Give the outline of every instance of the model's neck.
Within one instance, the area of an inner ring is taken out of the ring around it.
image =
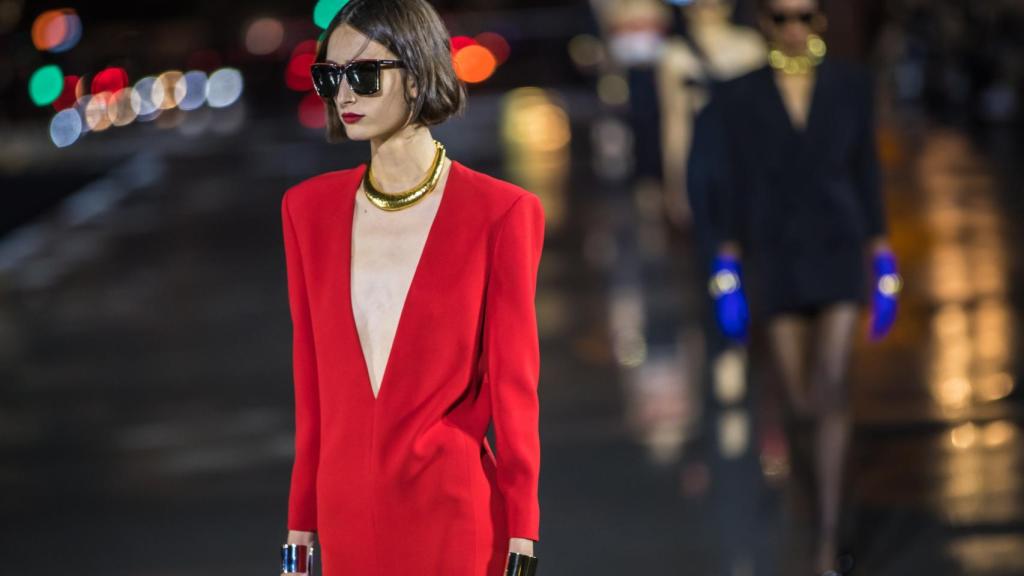
[[[434,141],[429,129],[423,126],[407,126],[384,138],[371,140],[371,158],[374,180],[384,193],[400,193],[417,185],[429,171],[435,155]]]

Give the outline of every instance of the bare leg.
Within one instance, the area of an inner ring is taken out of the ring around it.
[[[770,338],[770,346],[784,386],[789,404],[799,417],[807,419],[813,416],[812,406],[808,393],[808,387],[806,375],[806,340],[810,325],[809,320],[797,315],[781,315],[771,319],[767,326]]]
[[[846,376],[858,315],[858,306],[853,303],[843,303],[827,307],[816,319],[814,344],[812,348],[811,381],[812,400],[818,420],[816,442],[816,464],[818,484],[818,508],[821,536],[818,558],[818,569],[824,571],[833,568],[836,555],[843,480],[850,433],[850,418]]]

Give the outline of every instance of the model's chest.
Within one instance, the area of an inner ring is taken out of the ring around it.
[[[801,130],[805,129],[812,101],[814,82],[813,76],[807,75],[795,75],[787,76],[776,77],[776,83],[787,118],[796,129]]]
[[[362,198],[343,197],[339,206],[325,208],[312,214],[299,234],[315,333],[324,346],[334,346],[333,342],[364,345],[369,356],[378,355],[377,366],[386,365],[393,339],[400,348],[403,331],[412,335],[424,329],[436,330],[442,327],[461,326],[472,328],[481,314],[482,299],[487,278],[491,223],[459,203],[456,189],[444,190],[445,205],[429,205],[430,197],[410,209],[387,213],[369,204],[363,212]],[[359,368],[358,357],[349,361]]]
[[[428,237],[439,206],[440,195],[430,198],[408,210],[395,212],[386,212],[370,205],[361,198],[356,202],[353,220],[351,252],[352,256],[351,279],[352,306],[357,320],[376,338],[377,326],[389,333],[393,330],[423,254]]]
[[[354,296],[372,299],[379,289],[402,283],[403,279],[411,278],[419,261],[438,207],[438,202],[425,202],[406,212],[385,212],[361,202],[356,202],[352,232],[352,288]]]

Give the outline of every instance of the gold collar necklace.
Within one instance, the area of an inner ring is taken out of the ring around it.
[[[815,34],[809,34],[807,41],[807,53],[796,56],[789,56],[775,46],[769,51],[769,63],[771,67],[786,74],[806,74],[821,63],[827,51],[826,45],[823,39]]]
[[[395,211],[410,207],[426,197],[438,184],[443,168],[446,152],[445,148],[440,142],[435,140],[435,153],[432,165],[425,178],[416,186],[409,190],[394,194],[383,193],[374,182],[372,167],[372,162],[367,164],[367,169],[364,175],[362,183],[365,194],[369,201],[382,210]]]

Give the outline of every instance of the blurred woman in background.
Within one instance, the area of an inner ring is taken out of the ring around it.
[[[657,74],[658,97],[661,113],[660,131],[664,187],[669,217],[678,224],[686,223],[691,216],[685,201],[686,164],[691,142],[693,118],[707,103],[713,83],[732,79],[763,65],[768,54],[763,37],[753,29],[733,23],[732,16],[735,6],[734,0],[696,0],[685,2],[676,0],[671,3],[680,5],[677,31],[667,41],[659,56]]]
[[[866,298],[866,256],[873,258],[875,274],[871,336],[885,336],[894,321],[899,278],[888,243],[875,138],[872,82],[865,70],[825,57],[826,47],[820,36],[828,25],[819,0],[762,0],[759,18],[770,44],[769,65],[722,85],[702,119],[697,133],[707,135],[693,145],[707,162],[700,190],[690,191],[712,204],[715,254],[711,287],[719,323],[726,334],[740,340],[746,337],[748,308],[740,261],[750,270],[753,315],[764,319],[770,344],[794,417],[814,425],[814,465],[817,488],[817,544],[813,562],[818,573],[834,573],[838,546],[842,485],[851,427],[846,377],[859,311]]]

